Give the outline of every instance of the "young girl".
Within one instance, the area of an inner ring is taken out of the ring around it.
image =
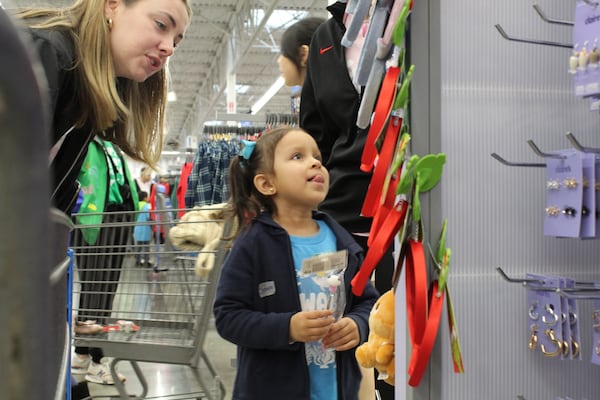
[[[353,296],[349,282],[357,272],[363,259],[362,249],[343,228],[326,214],[315,211],[328,192],[329,175],[321,161],[321,156],[315,140],[303,130],[287,127],[275,129],[263,135],[255,142],[246,142],[239,156],[231,161],[229,173],[232,211],[239,227],[234,244],[222,268],[214,306],[217,330],[222,337],[238,345],[238,363],[233,395],[233,399],[255,399],[318,400],[357,399],[361,373],[354,354],[355,348],[367,339],[369,313],[378,296],[374,286],[368,285],[362,297]],[[333,255],[329,260],[343,267],[343,281],[338,289],[345,306],[337,311],[327,299],[332,289],[308,272],[318,270],[319,261]],[[334,261],[341,253],[345,256]]]

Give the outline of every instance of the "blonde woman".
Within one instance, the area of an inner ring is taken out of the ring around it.
[[[72,207],[79,189],[76,180],[90,140],[96,135],[115,144],[131,157],[152,166],[158,161],[162,148],[167,89],[166,62],[182,39],[191,19],[191,10],[187,0],[77,0],[65,8],[40,8],[20,10],[16,15],[29,29],[48,81],[49,102],[48,107],[51,121],[51,153],[53,178],[52,187],[52,199],[55,206],[68,213]]]
[[[78,0],[63,8],[34,8],[19,10],[16,15],[26,28],[37,51],[47,79],[48,107],[51,128],[50,157],[52,169],[51,193],[53,205],[69,215],[79,192],[78,176],[87,153],[90,141],[97,136],[117,146],[132,158],[154,167],[160,156],[162,142],[167,90],[167,73],[165,69],[167,61],[183,38],[191,17],[191,10],[187,0]],[[103,384],[114,384],[107,364],[102,362],[102,350],[77,348],[71,365],[85,374],[87,381]]]

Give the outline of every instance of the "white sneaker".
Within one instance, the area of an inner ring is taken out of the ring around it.
[[[73,353],[71,359],[71,373],[76,375],[81,374],[85,374],[90,365],[91,361],[91,355],[80,355],[76,353]]]
[[[113,385],[114,381],[112,376],[110,370],[109,362],[103,362],[98,364],[92,361],[89,366],[86,373],[85,379],[89,382],[107,385]],[[117,372],[117,375],[122,382],[126,380],[125,376]]]

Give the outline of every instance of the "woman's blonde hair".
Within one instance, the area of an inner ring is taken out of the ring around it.
[[[76,52],[76,65],[79,85],[76,100],[81,106],[82,112],[75,124],[79,127],[89,122],[94,130],[103,138],[116,144],[130,157],[155,167],[162,151],[164,133],[168,75],[166,67],[143,82],[139,83],[128,79],[118,79],[115,75],[109,40],[109,28],[104,15],[105,0],[76,0],[72,5],[62,8],[31,8],[22,10],[17,14],[29,27],[44,29],[64,29],[70,32],[74,40]],[[191,19],[191,9],[187,0],[181,0],[185,5]],[[122,0],[126,6],[142,0]]]

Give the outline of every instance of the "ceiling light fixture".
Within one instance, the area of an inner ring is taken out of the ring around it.
[[[168,102],[172,102],[177,101],[177,96],[175,91],[169,91],[167,95],[167,100]]]
[[[280,76],[274,83],[265,93],[251,108],[251,114],[254,115],[260,111],[265,104],[283,87],[284,83],[284,79]]]

